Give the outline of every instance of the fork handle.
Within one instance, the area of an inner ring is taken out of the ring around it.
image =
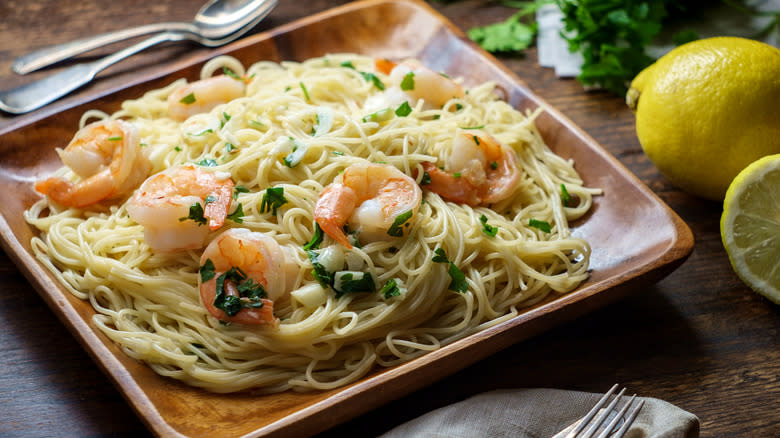
[[[163,32],[120,51],[96,61],[76,65],[37,81],[0,93],[0,109],[11,113],[20,114],[35,110],[77,89],[91,81],[97,73],[115,63],[157,44],[167,41],[177,41],[188,39],[188,34],[172,32]]]
[[[100,47],[135,37],[166,31],[183,32],[195,32],[196,30],[192,24],[188,23],[169,22],[145,25],[84,38],[61,44],[52,45],[29,53],[18,58],[14,61],[11,68],[15,73],[26,74],[39,69]]]

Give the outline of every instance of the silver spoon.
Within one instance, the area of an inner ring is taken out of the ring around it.
[[[0,93],[0,110],[15,114],[21,114],[35,110],[66,95],[91,81],[97,73],[114,64],[147,48],[166,41],[173,41],[192,40],[208,46],[219,46],[235,40],[251,29],[268,14],[255,16],[253,20],[231,35],[220,39],[207,39],[194,34],[182,32],[163,32],[113,54],[92,62],[78,64],[37,81]],[[269,9],[274,7],[278,0],[261,0]]]
[[[189,38],[207,46],[215,46],[214,42],[226,37],[254,22],[258,17],[263,18],[275,7],[277,0],[210,0],[197,13],[192,23],[171,22],[145,25],[133,28],[102,34],[44,48],[17,58],[12,65],[12,70],[19,74],[25,74],[103,46],[139,36],[168,31],[189,34],[203,39]]]

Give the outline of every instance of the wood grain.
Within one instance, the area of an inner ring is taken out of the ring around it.
[[[702,421],[702,436],[776,436],[780,426],[778,370],[778,308],[747,289],[732,272],[719,241],[718,226],[721,205],[687,196],[668,184],[645,158],[633,132],[633,117],[620,98],[603,93],[585,93],[575,81],[556,79],[551,71],[537,67],[533,49],[523,57],[500,57],[501,62],[523,79],[533,91],[570,118],[643,181],[690,225],[696,240],[694,251],[682,267],[660,282],[635,285],[636,291],[621,301],[500,352],[452,376],[341,425],[335,425],[322,436],[339,436],[353,431],[372,436],[437,407],[489,389],[507,387],[540,386],[601,391],[617,380],[643,395],[662,398],[698,415]],[[86,353],[67,331],[6,256],[0,259],[2,289],[0,314],[6,327],[0,334],[4,352],[0,377],[0,404],[6,414],[0,422],[0,436],[141,436],[150,433]],[[84,1],[77,7],[64,7],[58,2],[36,0],[0,4],[0,16],[7,17],[0,24],[0,77],[5,88],[30,79],[13,75],[8,69],[13,58],[40,45],[145,22],[149,17],[126,0],[103,3]],[[113,89],[136,77],[140,68],[145,72],[174,64],[181,55],[192,56],[202,51],[194,46],[170,45],[138,57],[138,63],[122,64],[82,93]],[[462,29],[504,18],[511,11],[478,0],[434,5]],[[310,2],[283,2],[261,27],[266,29],[344,2],[314,1]],[[155,21],[189,19],[199,6],[188,1],[155,1]],[[0,116],[0,129],[60,111],[65,102],[25,118]],[[610,335],[613,326],[625,328]]]

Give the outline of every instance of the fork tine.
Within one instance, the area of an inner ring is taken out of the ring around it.
[[[620,385],[615,384],[608,392],[604,394],[594,407],[590,410],[575,429],[568,434],[568,436],[577,436],[587,425],[618,387]]]
[[[598,438],[606,438],[615,428],[628,409],[632,404],[636,397],[635,393],[614,417],[611,422],[607,425]],[[628,424],[630,426],[633,419],[630,421],[626,420],[624,424]],[[640,408],[644,401],[640,400]]]
[[[589,438],[593,436],[604,422],[609,415],[609,414],[613,412],[616,405],[625,392],[627,388],[623,388],[613,399],[607,407],[603,409],[601,413],[597,416],[593,423],[584,435],[579,438]],[[608,428],[607,431],[611,430],[611,428]]]
[[[615,433],[614,438],[622,438],[623,436],[628,430],[631,425],[634,421],[638,414],[644,403],[644,400],[640,400],[638,404],[629,412],[628,416],[625,421],[621,428]]]

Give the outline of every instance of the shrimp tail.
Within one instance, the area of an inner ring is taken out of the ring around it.
[[[314,215],[316,221],[322,229],[324,233],[346,247],[351,249],[352,247],[342,228],[347,222],[348,216],[355,208],[358,200],[357,195],[353,189],[341,184],[332,184],[324,189],[315,206]]]
[[[440,195],[444,199],[448,201],[467,204],[473,206],[479,205],[482,201],[479,195],[478,188],[470,184],[463,178],[457,178],[453,175],[441,170],[433,162],[422,162],[421,164],[425,173],[429,175],[430,179],[430,183],[423,186],[429,190]]]
[[[228,178],[225,183],[217,187],[217,192],[215,195],[216,201],[207,203],[204,209],[204,215],[208,220],[209,229],[213,231],[221,227],[224,223],[232,198],[232,194],[234,186],[234,182]]]
[[[107,172],[101,172],[101,173],[85,180],[79,184],[75,184],[63,178],[52,177],[35,183],[35,190],[42,194],[47,196],[54,201],[69,207],[80,208],[93,204],[111,196],[115,192],[113,183],[106,184],[105,178]]]

